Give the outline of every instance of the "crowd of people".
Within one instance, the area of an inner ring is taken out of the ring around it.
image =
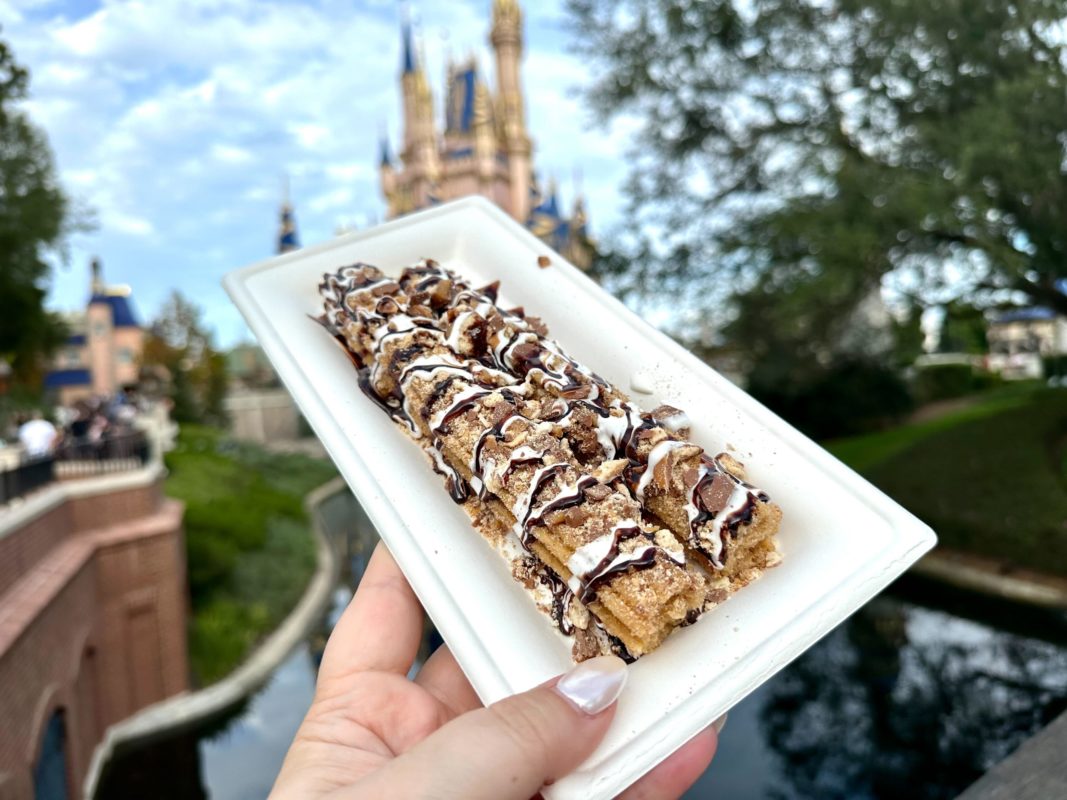
[[[135,421],[141,409],[142,400],[134,390],[119,391],[114,396],[94,396],[78,400],[71,405],[56,407],[50,420],[40,411],[14,416],[4,441],[10,444],[20,444],[27,459],[35,459],[54,455],[58,458],[75,460],[104,458],[111,455],[117,444],[130,441],[136,432]]]

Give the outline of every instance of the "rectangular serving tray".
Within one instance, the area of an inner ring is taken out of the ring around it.
[[[714,454],[727,449],[746,465],[751,482],[766,490],[784,511],[779,538],[784,562],[688,628],[675,631],[659,649],[634,663],[611,730],[599,748],[579,769],[543,792],[549,800],[602,800],[616,795],[866,603],[935,544],[934,532],[887,496],[611,296],[487,200],[472,196],[228,273],[223,283],[309,422],[370,517],[482,700],[487,704],[540,683],[572,666],[569,647],[450,497],[422,452],[360,391],[351,362],[327,333],[309,318],[322,310],[316,287],[324,273],[358,261],[375,264],[391,275],[426,256],[482,285],[500,279],[502,305],[519,305],[545,320],[553,337],[573,356],[624,390],[647,411],[662,401],[686,410],[693,423],[692,439]],[[551,266],[540,268],[539,256],[549,256]]]

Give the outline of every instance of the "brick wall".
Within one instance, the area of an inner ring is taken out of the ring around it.
[[[68,497],[17,527],[0,534],[0,799],[20,800],[33,797],[32,777],[45,724],[56,710],[64,711],[69,796],[77,798],[92,752],[107,726],[149,704],[187,689],[186,616],[186,581],[180,504],[162,498],[157,474],[141,486],[125,487],[88,496]]]

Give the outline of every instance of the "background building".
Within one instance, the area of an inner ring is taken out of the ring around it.
[[[440,134],[424,60],[416,51],[410,24],[402,26],[401,83],[403,115],[399,163],[393,158],[387,138],[382,139],[379,167],[381,188],[388,205],[388,217],[395,217],[448,200],[474,194],[482,195],[493,201],[578,267],[588,268],[594,252],[583,198],[579,192],[569,218],[561,211],[554,180],[544,196],[538,188],[533,167],[533,144],[525,124],[525,101],[520,66],[523,43],[522,13],[517,0],[494,0],[489,40],[495,55],[496,91],[491,93],[474,57],[447,65],[443,121],[445,130]]]
[[[80,398],[96,395],[112,395],[122,387],[137,384],[144,343],[144,331],[134,314],[130,286],[108,286],[103,282],[100,260],[94,259],[91,263],[90,298],[85,312],[66,316],[71,335],[57,353],[45,378],[45,388],[57,392],[59,404],[67,405]]]
[[[993,319],[986,330],[989,344],[989,368],[1008,378],[1038,378],[1044,375],[1043,358],[1067,355],[1067,317],[1056,314],[1052,309],[1041,307],[1029,307],[1006,312]]]

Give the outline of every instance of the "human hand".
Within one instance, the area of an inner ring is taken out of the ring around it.
[[[412,682],[407,677],[422,637],[422,607],[388,551],[379,544],[354,597],[332,633],[324,653],[313,702],[294,739],[274,787],[270,800],[360,800],[374,798],[432,798],[436,800],[527,800],[541,788],[576,768],[595,748],[607,731],[627,672],[616,657],[597,658],[544,685],[484,708],[446,645],[437,649]],[[679,797],[708,766],[717,745],[716,732],[709,727],[623,793],[619,800],[668,800]]]

